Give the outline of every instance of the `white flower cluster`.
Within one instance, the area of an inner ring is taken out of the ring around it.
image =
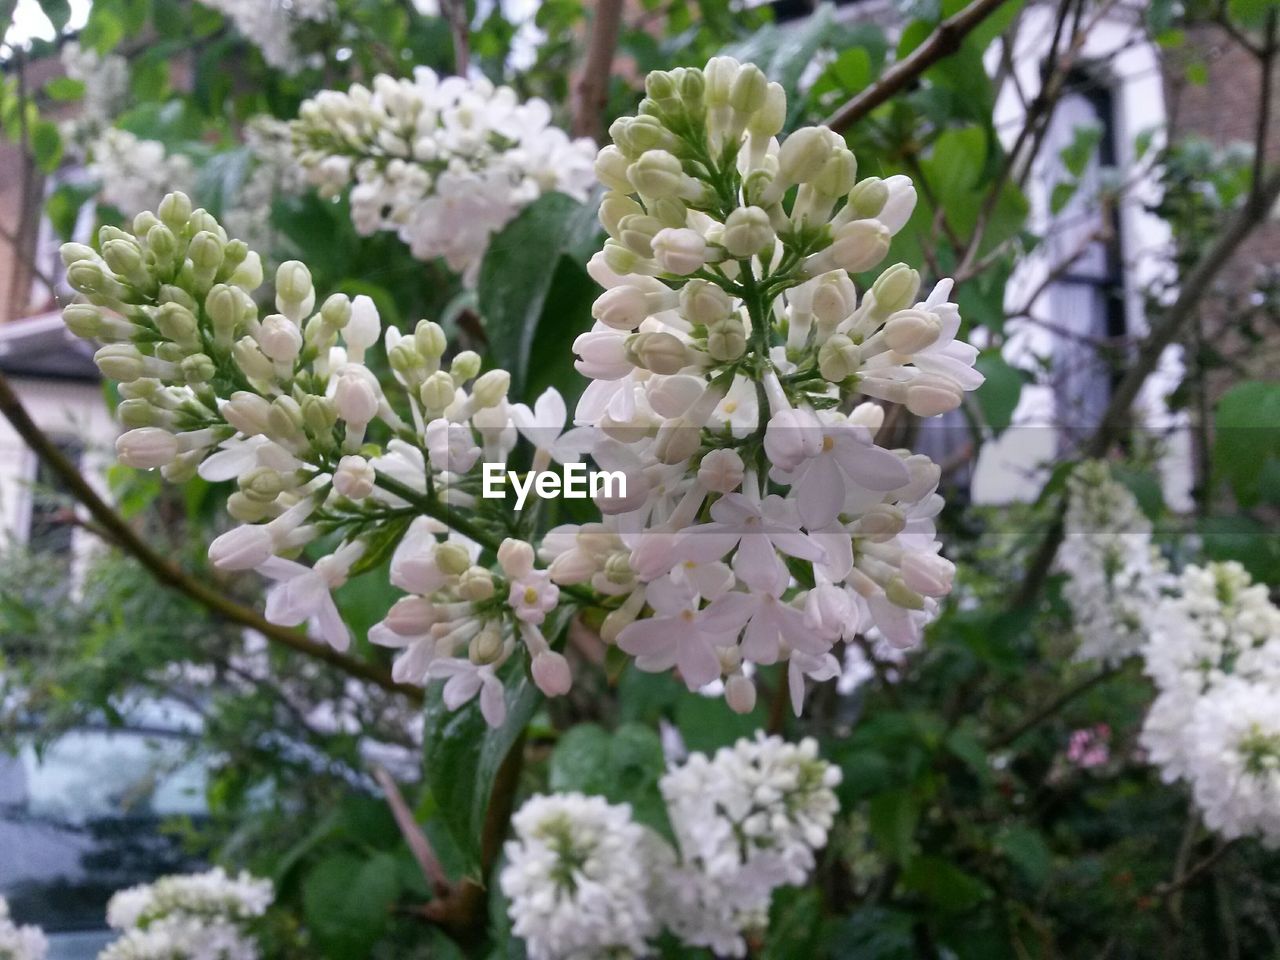
[[[307,65],[295,42],[294,34],[299,25],[309,22],[322,22],[332,19],[337,13],[336,3],[332,0],[222,0],[199,0],[203,5],[223,14],[243,37],[258,47],[266,63],[270,66],[288,73],[295,73]]]
[[[223,209],[222,222],[228,233],[244,241],[250,248],[261,252],[274,251],[279,247],[279,237],[271,222],[272,205],[278,197],[301,194],[306,188],[305,176],[292,156],[290,125],[265,114],[252,117],[245,125],[245,144],[249,157],[249,167],[244,179]]]
[[[1161,601],[1151,620],[1149,638],[1143,650],[1146,671],[1159,691],[1144,724],[1141,741],[1166,781],[1186,780],[1207,826],[1228,838],[1257,835],[1270,847],[1280,846],[1280,610],[1270,601],[1265,584],[1254,584],[1242,566],[1232,562],[1186,567],[1176,584],[1176,594]]]
[[[350,187],[350,209],[356,229],[365,236],[383,230],[395,231],[419,260],[442,258],[472,286],[491,235],[503,228],[521,209],[543,194],[555,190],[584,201],[594,183],[591,166],[596,147],[589,139],[571,140],[551,123],[550,107],[536,98],[521,104],[510,87],[494,87],[484,78],[441,77],[421,66],[410,80],[377,75],[370,88],[356,84],[348,92],[325,91],[303,104],[293,132],[297,159],[323,196],[334,196]]]
[[[746,934],[764,932],[772,892],[780,886],[802,884],[813,867],[815,851],[824,846],[839,805],[832,788],[840,781],[839,770],[819,758],[814,740],[795,745],[761,735],[720,750],[712,758],[697,753],[664,776],[660,784],[678,847],[674,850],[653,832],[632,822],[630,807],[576,794],[534,797],[515,816],[516,839],[506,846],[507,865],[500,879],[517,935],[524,939],[532,960],[585,960],[599,957],[648,955],[647,944],[664,926],[687,946],[709,947],[722,956],[746,956]]]
[[[36,926],[28,925],[19,926],[11,919],[8,902],[0,896],[0,960],[44,960],[48,951],[47,940],[42,930]]]
[[[1062,590],[1071,609],[1079,638],[1077,658],[1116,663],[1139,652],[1148,635],[1147,621],[1169,583],[1166,563],[1152,542],[1151,525],[1131,492],[1113,478],[1105,461],[1087,461],[1074,469],[1068,481],[1068,507],[1065,519],[1065,537],[1058,555],[1059,568],[1069,575]]]
[[[727,700],[736,710],[751,710],[756,694],[745,665],[787,661],[795,708],[799,710],[806,678],[829,680],[840,671],[832,650],[837,641],[874,628],[897,647],[914,646],[952,583],[954,565],[940,556],[935,531],[940,471],[927,457],[875,445],[885,409],[865,396],[904,404],[914,414],[931,417],[954,409],[984,378],[972,368],[978,351],[955,339],[961,320],[946,280],[920,300],[918,272],[901,263],[885,271],[860,296],[849,274],[874,268],[914,208],[915,191],[907,177],[856,179],[856,161],[840,136],[823,127],[804,128],[777,142],[787,109],[782,88],[752,66],[716,57],[705,68],[650,74],[639,116],[616,121],[595,168],[608,189],[600,215],[610,238],[588,269],[607,291],[594,303],[595,328],[576,340],[577,369],[592,380],[576,409],[576,423],[595,427],[605,438],[591,450],[596,463],[627,475],[626,496],[601,503],[604,525],[560,529],[545,550],[559,583],[606,579],[625,600],[605,624],[605,634],[648,671],[677,667],[691,689],[724,677]]]
[[[590,960],[610,956],[644,955],[647,942],[660,931],[660,922],[651,909],[652,885],[663,868],[664,843],[646,828],[633,822],[628,805],[611,805],[602,798],[572,793],[533,797],[520,808],[512,822],[516,838],[506,844],[507,865],[500,876],[501,889],[509,901],[514,933],[526,941],[529,960]]]
[[[218,867],[204,874],[164,876],[153,883],[116,892],[108,904],[107,923],[122,936],[103,950],[98,960],[257,960],[260,954],[258,945],[247,924],[264,914],[274,899],[272,883],[242,872],[234,878]]]
[[[125,105],[129,91],[129,69],[127,60],[118,54],[100,54],[93,50],[82,48],[78,42],[69,41],[62,48],[60,56],[66,76],[83,84],[84,92],[76,117],[63,125],[64,136],[73,139],[95,132],[113,119]]]
[[[143,139],[126,130],[107,126],[90,143],[90,173],[101,182],[101,198],[103,202],[115,207],[126,217],[131,217],[152,205],[157,197],[172,191],[190,191],[195,184],[196,172],[190,158],[182,154],[169,152],[160,141]]]

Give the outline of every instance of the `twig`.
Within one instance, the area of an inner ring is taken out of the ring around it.
[[[147,545],[121,516],[97,494],[75,466],[31,419],[5,377],[0,374],[0,411],[41,461],[53,472],[119,548],[132,556],[163,585],[187,596],[227,620],[258,632],[272,641],[335,667],[352,676],[400,693],[419,703],[424,699],[421,689],[396,683],[384,669],[310,640],[295,631],[269,622],[259,613],[226,597],[200,579],[187,573]]]
[[[621,25],[624,0],[600,0],[595,5],[590,37],[581,73],[575,88],[575,101],[572,127],[574,135],[601,139],[604,131],[603,112],[607,103],[609,82]]]
[[[995,736],[987,749],[994,750],[1010,745],[1045,720],[1051,717],[1072,701],[1118,673],[1118,667],[1107,667],[1069,688],[1050,701],[1042,708],[1020,722],[1016,726],[1002,734]]]
[[[387,802],[399,829],[435,896],[446,897],[451,890],[451,885],[440,862],[400,791],[394,779],[382,765],[374,765],[372,772],[375,779],[383,790]]]
[[[1172,881],[1162,884],[1156,888],[1156,895],[1162,898],[1167,898],[1184,889],[1200,876],[1217,864],[1234,846],[1237,841],[1233,839],[1221,843],[1216,849],[1193,866],[1181,873],[1179,877]]]
[[[465,77],[469,71],[470,51],[469,25],[466,0],[441,0],[440,7],[449,26],[454,54],[454,71],[457,76]]]
[[[1007,0],[975,0],[951,17],[941,22],[931,35],[909,54],[886,71],[876,83],[857,94],[828,117],[824,124],[837,132],[845,130],[905,88],[933,64],[958,50],[963,39]]]
[[[1258,55],[1260,74],[1260,85],[1259,104],[1256,128],[1251,195],[1257,198],[1262,187],[1269,136],[1272,109],[1274,74],[1273,68],[1277,49],[1277,21],[1278,11],[1273,7],[1268,14],[1263,48]]]

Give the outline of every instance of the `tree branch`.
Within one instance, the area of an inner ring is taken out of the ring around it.
[[[940,24],[929,37],[909,54],[886,71],[876,83],[862,91],[836,110],[824,121],[825,125],[838,132],[844,131],[905,88],[933,64],[957,51],[964,38],[1007,0],[974,0],[970,4]]]
[[[1045,720],[1053,716],[1069,703],[1099,684],[1116,675],[1120,669],[1116,667],[1107,667],[1069,688],[1050,701],[1042,708],[1020,722],[1016,726],[1002,734],[997,735],[988,746],[988,750],[996,750],[1010,745]]]
[[[595,5],[591,33],[580,76],[575,88],[575,99],[572,129],[575,135],[601,140],[604,133],[603,112],[607,103],[609,82],[621,25],[624,0],[600,0]]]
[[[441,0],[440,9],[449,25],[454,55],[454,73],[462,78],[468,74],[470,59],[470,42],[466,0]]]
[[[75,499],[86,508],[96,522],[124,552],[132,556],[163,585],[189,597],[224,619],[260,633],[272,641],[337,668],[351,676],[400,693],[419,703],[424,699],[422,689],[396,683],[385,669],[310,640],[295,631],[269,622],[259,613],[226,597],[200,579],[189,574],[151,548],[114,509],[103,500],[84,478],[76,467],[31,419],[5,377],[0,374],[0,411],[37,456],[65,485]]]
[[[446,897],[452,888],[440,862],[400,791],[394,779],[382,765],[375,765],[372,771],[375,779],[381,787],[399,829],[422,872],[437,897]]]

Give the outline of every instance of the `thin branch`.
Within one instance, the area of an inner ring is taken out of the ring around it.
[[[624,0],[600,0],[595,5],[590,37],[580,76],[576,85],[572,128],[575,135],[601,140],[604,132],[603,114],[608,98],[608,90],[622,19]]]
[[[1260,93],[1255,138],[1251,195],[1256,199],[1262,188],[1269,137],[1274,91],[1274,67],[1277,50],[1277,23],[1278,11],[1274,7],[1269,11],[1265,32],[1264,46],[1258,56],[1260,72]]]
[[[995,750],[1008,746],[1047,719],[1053,716],[1072,701],[1118,673],[1118,667],[1107,667],[1079,682],[1061,693],[1036,712],[1025,718],[1014,727],[1002,734],[997,735],[990,743],[988,749]]]
[[[468,74],[470,62],[470,25],[468,20],[466,0],[441,0],[440,7],[449,26],[454,54],[454,71],[456,75],[464,77]]]
[[[447,897],[452,887],[439,860],[401,793],[394,779],[382,765],[375,765],[372,769],[373,776],[383,790],[386,800],[401,833],[428,883],[437,897]]]
[[[838,132],[844,131],[908,86],[932,65],[957,51],[965,37],[1007,0],[975,0],[951,17],[941,22],[931,35],[907,56],[893,65],[876,83],[862,91],[836,110],[824,121],[825,125]]]
[[[1235,839],[1223,842],[1213,851],[1193,866],[1183,872],[1176,880],[1160,885],[1156,890],[1156,895],[1162,898],[1166,898],[1184,889],[1219,862],[1237,844]]]
[[[189,597],[224,619],[260,633],[272,641],[335,667],[351,676],[403,694],[416,702],[423,702],[421,689],[396,683],[384,669],[312,641],[295,631],[269,622],[257,611],[231,600],[200,579],[189,574],[151,548],[115,510],[102,499],[66,456],[31,419],[5,377],[0,374],[0,411],[41,461],[53,472],[119,548],[133,557],[163,585]]]

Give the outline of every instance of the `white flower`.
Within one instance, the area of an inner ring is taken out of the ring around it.
[[[523,938],[530,960],[571,960],[620,955],[648,955],[650,939],[657,935],[660,925],[649,904],[648,889],[671,856],[660,840],[632,821],[628,805],[613,806],[601,798],[572,793],[552,796],[536,796],[525,802],[512,819],[515,838],[505,845],[506,864],[499,879],[516,935]]]
[[[652,672],[665,671],[677,665],[685,682],[692,691],[720,677],[720,663],[716,650],[717,646],[732,646],[745,618],[739,617],[736,610],[700,611],[698,595],[686,585],[663,578],[652,582],[645,588],[645,597],[654,615],[634,622],[622,630],[618,638],[618,647],[635,657],[638,668]]]
[[[547,613],[555,607],[559,598],[559,589],[551,580],[547,571],[531,570],[521,578],[511,582],[508,598],[508,603],[517,618],[527,623],[537,625],[543,622]]]
[[[8,904],[4,898],[0,896],[0,956],[8,960],[44,960],[48,950],[48,943],[42,930],[36,926],[15,924],[10,915]]]
[[[278,583],[268,590],[265,615],[268,620],[279,625],[292,626],[310,623],[315,631],[335,649],[344,650],[350,645],[350,633],[332,597],[332,591],[345,583],[351,568],[363,553],[366,545],[360,541],[353,541],[340,547],[332,554],[321,558],[310,568],[297,562],[273,556],[257,568],[260,573]]]
[[[496,667],[493,663],[478,665],[466,659],[435,659],[428,667],[428,675],[433,678],[447,680],[443,692],[443,700],[448,710],[456,710],[479,694],[481,713],[490,727],[500,727],[506,718],[506,704],[503,684],[496,676]]]

